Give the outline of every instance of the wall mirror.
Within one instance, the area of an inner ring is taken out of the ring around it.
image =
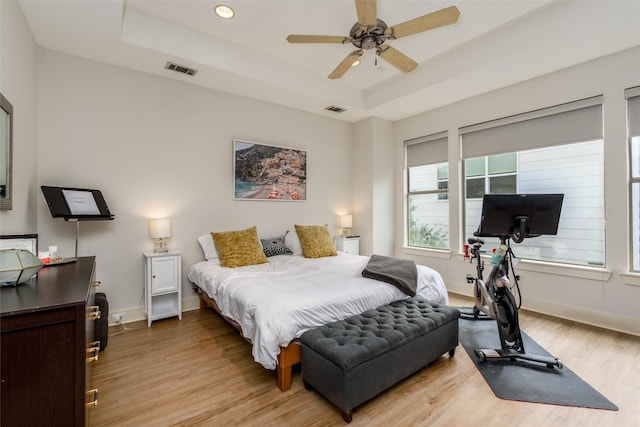
[[[4,96],[0,93],[0,210],[12,210],[12,164],[13,142],[12,138],[13,132],[13,107]]]

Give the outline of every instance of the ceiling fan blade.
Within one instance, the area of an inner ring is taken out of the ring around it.
[[[341,36],[315,35],[300,35],[292,34],[287,37],[287,41],[290,43],[331,43],[342,44],[349,40],[347,37]]]
[[[459,10],[454,6],[453,6],[419,17],[413,19],[388,28],[385,33],[397,39],[403,37],[452,24],[456,23],[460,14]]]
[[[358,20],[359,23],[368,25],[376,27],[377,23],[377,0],[355,0],[356,7]]]
[[[418,65],[416,62],[396,49],[388,45],[384,45],[386,46],[381,46],[378,52],[379,56],[402,72],[406,73],[411,71],[415,69]]]
[[[352,52],[334,69],[328,77],[330,79],[337,79],[342,77],[358,59],[362,56],[364,50],[360,49]]]

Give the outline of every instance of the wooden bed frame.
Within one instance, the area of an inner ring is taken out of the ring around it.
[[[301,362],[301,354],[300,345],[294,341],[286,347],[280,347],[280,352],[277,358],[277,384],[279,389],[283,392],[289,390],[291,386],[292,372],[292,367]],[[192,285],[194,291],[197,293],[200,300],[200,310],[205,310],[208,306],[216,312],[242,334],[241,326],[233,320],[223,315],[217,305],[202,289],[195,285]]]

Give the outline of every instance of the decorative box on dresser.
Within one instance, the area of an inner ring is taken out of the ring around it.
[[[181,274],[181,254],[174,252],[168,252],[166,253],[145,253],[145,311],[147,316],[148,328],[154,320],[177,316],[182,320]]]
[[[1,385],[0,426],[87,426],[91,406],[97,405],[97,390],[91,386],[91,365],[98,357],[99,343],[94,342],[94,323],[101,313],[94,304],[95,288],[99,283],[95,281],[95,257],[79,257],[76,262],[60,265],[43,267],[30,281],[16,287],[6,286],[1,289],[0,345],[1,363],[0,367]]]
[[[343,252],[354,255],[359,255],[359,237],[334,237],[334,243],[337,250]]]

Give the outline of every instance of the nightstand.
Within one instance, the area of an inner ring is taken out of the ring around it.
[[[359,237],[337,237],[333,239],[337,250],[345,253],[355,255],[359,255]]]
[[[145,309],[149,328],[153,320],[176,316],[182,319],[181,276],[181,254],[173,252],[167,253],[145,253]]]

